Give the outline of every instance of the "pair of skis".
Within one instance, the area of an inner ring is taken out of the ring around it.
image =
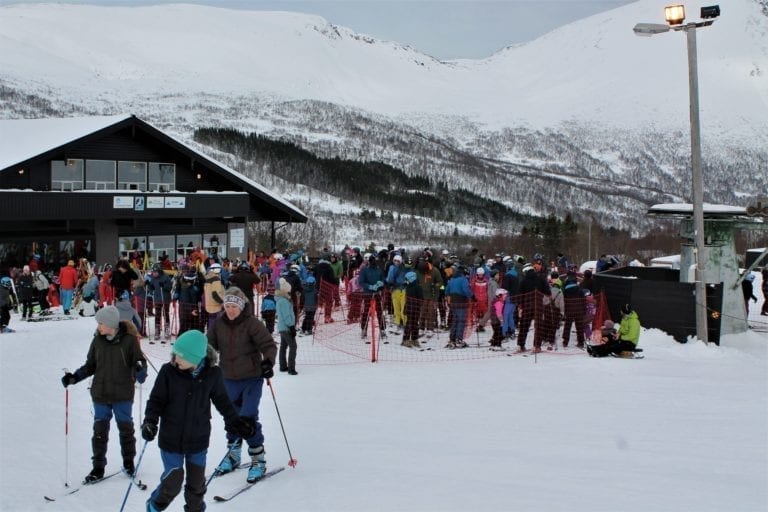
[[[222,495],[214,495],[213,500],[219,502],[226,502],[231,500],[248,490],[258,483],[283,471],[286,467],[282,466],[267,472],[260,478],[253,482],[247,483]],[[52,497],[45,494],[44,499],[49,502],[53,502],[59,499],[76,493],[84,487],[95,485],[120,474],[127,474],[123,469],[107,474],[103,478],[93,481],[83,481],[80,486],[76,487],[65,492],[57,497]],[[133,484],[137,486],[140,490],[147,490],[147,485],[134,477],[130,477]],[[243,464],[239,467],[249,467],[250,463]],[[222,476],[214,474],[213,476]]]
[[[51,502],[55,501],[59,498],[65,497],[76,493],[84,487],[95,485],[120,474],[124,474],[130,478],[133,484],[137,486],[141,490],[147,490],[147,485],[133,476],[129,475],[122,469],[108,474],[100,479],[93,481],[83,481],[80,486],[71,489],[65,492],[61,495],[57,497],[52,497],[47,495],[43,496],[46,501]]]
[[[267,472],[261,477],[253,482],[245,484],[233,490],[226,494],[220,495],[216,495],[213,497],[214,501],[221,502],[226,502],[231,500],[250,489],[258,483],[271,477],[285,470],[285,466],[281,466]]]

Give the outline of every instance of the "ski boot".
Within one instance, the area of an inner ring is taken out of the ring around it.
[[[265,453],[263,445],[256,447],[249,447],[248,452],[251,457],[252,462],[248,471],[247,482],[252,483],[258,480],[264,476],[266,472],[266,468]]]
[[[228,445],[229,451],[224,459],[216,469],[216,472],[220,474],[225,474],[231,472],[239,466],[241,462],[241,452],[242,440],[238,440]]]
[[[89,484],[101,480],[104,476],[104,468],[98,468],[94,467],[89,474],[84,477],[84,483]]]

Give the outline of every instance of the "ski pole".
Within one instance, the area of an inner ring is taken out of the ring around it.
[[[69,447],[68,424],[69,395],[69,389],[65,387],[65,487],[69,487],[68,475],[69,455]]]
[[[126,492],[120,508],[120,512],[123,512],[126,503],[132,487],[134,486],[134,480],[137,474],[138,474],[138,470],[141,464],[144,453],[148,444],[148,441],[145,441],[143,446],[137,463],[135,467],[134,472],[129,483],[128,488]]]
[[[273,387],[271,381],[271,379],[267,379],[267,384],[270,389],[273,400],[277,414],[281,427],[282,432],[286,445],[289,455],[290,461],[289,459],[288,465],[291,467],[295,467],[298,461],[292,457],[291,451],[289,445],[281,417],[277,403]]]
[[[158,370],[155,365],[154,365],[150,359],[146,354],[142,352],[142,355],[144,355],[145,359],[150,367],[152,367],[156,374],[157,372],[158,374]]]

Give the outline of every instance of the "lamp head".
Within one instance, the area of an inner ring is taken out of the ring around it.
[[[700,17],[703,19],[709,19],[716,18],[720,16],[720,9],[719,5],[701,7],[701,13]]]
[[[685,7],[682,5],[674,5],[665,7],[665,19],[667,23],[671,26],[681,25],[685,18]]]
[[[639,36],[650,36],[670,31],[670,26],[665,24],[647,23],[637,23],[633,29],[634,33]]]

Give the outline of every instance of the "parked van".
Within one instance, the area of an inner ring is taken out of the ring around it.
[[[650,263],[650,267],[659,267],[679,270],[680,268],[681,258],[680,253],[676,255],[666,256],[661,257],[653,258]]]

